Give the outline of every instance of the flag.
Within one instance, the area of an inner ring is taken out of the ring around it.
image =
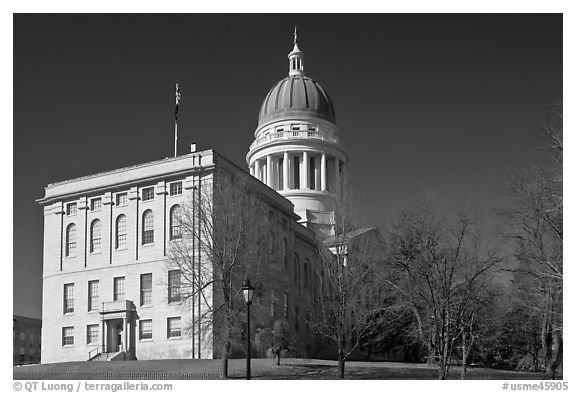
[[[178,118],[179,103],[181,99],[181,95],[179,91],[179,87],[177,83],[176,86],[176,90],[175,97],[176,95],[175,113],[175,119],[177,122]]]

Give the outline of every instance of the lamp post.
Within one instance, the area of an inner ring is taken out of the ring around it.
[[[253,293],[255,288],[251,285],[249,280],[247,278],[242,288],[243,293],[246,305],[247,305],[247,338],[246,361],[246,379],[249,380],[251,379],[251,367],[250,344],[250,306],[252,302]]]

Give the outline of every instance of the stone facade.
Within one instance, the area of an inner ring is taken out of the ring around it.
[[[309,350],[312,346],[311,335],[305,327],[309,296],[314,278],[315,235],[299,224],[289,201],[213,151],[207,150],[48,185],[40,202],[44,207],[44,241],[42,363],[85,360],[102,353],[121,354],[123,358],[152,359],[181,358],[212,358],[215,354],[211,335],[194,328],[186,335],[183,327],[191,325],[192,319],[203,311],[200,306],[183,306],[180,302],[169,299],[169,270],[166,260],[171,240],[170,224],[172,208],[183,204],[199,184],[210,182],[216,166],[251,179],[254,188],[264,196],[282,234],[286,239],[286,263],[276,279],[259,284],[259,303],[280,315],[284,312],[283,298],[288,300],[285,316],[301,337],[302,345]],[[262,320],[254,322],[261,328],[270,322]],[[306,289],[302,276],[306,269]]]

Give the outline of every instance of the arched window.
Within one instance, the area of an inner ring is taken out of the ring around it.
[[[101,223],[99,219],[96,219],[92,221],[90,228],[90,253],[101,253]]]
[[[175,205],[171,208],[170,215],[170,240],[182,238],[182,209],[180,205]]]
[[[152,244],[154,241],[154,220],[153,213],[151,210],[147,210],[143,213],[142,224],[142,245],[148,244]]]
[[[299,283],[299,258],[298,254],[295,253],[294,256],[294,282],[298,287]]]
[[[116,222],[116,249],[121,250],[127,248],[127,223],[126,216],[122,214],[117,217]]]
[[[284,236],[282,244],[282,253],[283,263],[283,267],[286,268],[288,267],[288,259],[287,244],[287,240]]]
[[[308,286],[308,259],[306,259],[306,263],[305,261],[303,268],[304,280],[304,288],[307,288]]]
[[[75,257],[76,255],[76,228],[75,224],[69,224],[66,230],[66,246],[65,253],[66,257]]]

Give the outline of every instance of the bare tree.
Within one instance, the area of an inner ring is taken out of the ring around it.
[[[519,264],[515,272],[518,282],[530,282],[530,290],[525,291],[526,306],[535,310],[540,316],[540,333],[544,364],[549,377],[554,378],[558,367],[562,361],[563,333],[563,306],[562,302],[563,286],[563,184],[562,176],[563,164],[563,117],[559,110],[551,113],[547,123],[538,130],[544,142],[543,147],[549,154],[551,161],[548,165],[524,169],[511,175],[508,184],[508,190],[514,201],[513,206],[502,213],[508,224],[507,235],[516,242],[515,254]]]
[[[246,277],[250,277],[253,282],[258,283],[262,272],[263,260],[268,257],[267,251],[272,240],[269,235],[271,224],[269,219],[267,206],[263,198],[254,191],[253,179],[243,172],[221,169],[215,169],[211,178],[205,178],[194,187],[192,194],[183,205],[179,217],[179,230],[176,236],[181,238],[171,242],[168,261],[169,267],[181,270],[181,281],[180,290],[182,303],[196,306],[197,313],[190,329],[200,330],[203,337],[212,342],[214,349],[214,354],[222,359],[222,374],[225,379],[228,375],[228,360],[235,344],[239,344],[245,327],[242,323],[246,306],[242,296],[241,287]]]
[[[265,328],[262,334],[262,344],[272,350],[272,353],[276,359],[276,364],[280,366],[280,362],[282,351],[288,351],[297,352],[300,345],[299,337],[292,331],[288,322],[284,319],[277,319],[274,323],[272,328]]]
[[[379,283],[375,279],[377,270],[381,268],[382,244],[378,230],[374,228],[360,228],[356,221],[355,206],[348,192],[352,188],[344,186],[338,196],[333,198],[333,208],[331,224],[333,235],[318,242],[319,273],[321,286],[320,296],[315,306],[314,318],[309,324],[318,335],[332,344],[337,353],[339,377],[344,378],[346,360],[359,346],[365,338],[373,336],[380,325],[381,312],[384,306],[384,300]]]
[[[474,318],[482,301],[483,292],[495,273],[500,260],[494,252],[481,247],[481,239],[476,222],[467,214],[460,212],[452,219],[442,212],[430,198],[423,198],[414,208],[401,211],[391,230],[390,241],[390,266],[383,281],[397,290],[405,307],[412,312],[418,338],[427,351],[428,363],[438,365],[438,379],[446,379],[450,370],[451,358],[455,352],[455,346],[458,340],[462,341],[463,361],[467,360],[470,341],[473,336]]]

